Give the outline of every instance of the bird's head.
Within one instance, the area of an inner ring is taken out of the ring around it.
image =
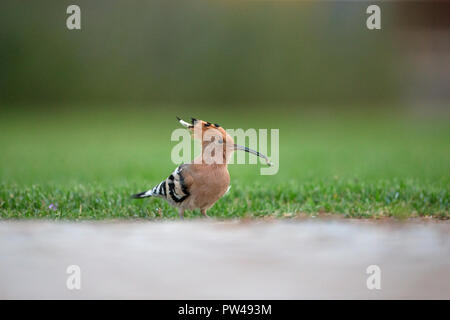
[[[266,160],[267,164],[271,166],[272,164],[267,157],[259,152],[243,146],[235,144],[233,138],[218,124],[192,118],[190,123],[183,120],[178,117],[177,118],[180,124],[187,128],[192,132],[193,138],[202,141],[202,146],[203,150],[211,150],[212,147],[217,149],[222,150],[225,161],[228,162],[233,151],[240,150],[251,153]],[[214,155],[214,150],[212,152]]]

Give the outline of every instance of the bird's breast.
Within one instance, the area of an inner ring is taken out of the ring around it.
[[[229,186],[230,182],[230,177],[227,169],[222,167],[216,168],[207,168],[203,170],[199,170],[193,177],[194,178],[194,182],[191,189],[192,205],[198,208],[208,208],[212,206],[217,200],[225,194]]]

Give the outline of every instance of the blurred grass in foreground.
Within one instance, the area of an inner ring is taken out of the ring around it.
[[[176,166],[170,159],[171,148],[177,143],[169,141],[172,130],[179,127],[175,119],[176,114],[187,119],[191,116],[220,124],[226,128],[280,128],[280,170],[276,176],[259,176],[259,165],[230,165],[232,190],[208,212],[212,216],[221,218],[272,215],[277,217],[294,216],[298,213],[315,213],[322,212],[339,213],[354,217],[394,216],[398,217],[431,215],[442,218],[449,217],[450,155],[450,129],[447,119],[435,120],[405,118],[386,111],[368,114],[347,111],[341,114],[335,109],[325,112],[301,112],[289,107],[279,106],[256,109],[243,106],[239,115],[226,113],[226,108],[201,108],[158,105],[145,106],[140,108],[127,106],[121,108],[93,106],[68,106],[57,111],[28,108],[2,112],[0,123],[3,133],[0,138],[0,218],[98,219],[111,218],[129,218],[177,217],[177,211],[158,198],[141,201],[130,200],[129,195],[149,188],[168,176]],[[187,213],[187,217],[200,216],[196,213]],[[56,210],[48,209],[51,204],[56,205]]]

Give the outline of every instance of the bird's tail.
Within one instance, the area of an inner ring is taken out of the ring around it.
[[[133,199],[140,199],[150,197],[153,195],[151,191],[153,190],[148,190],[150,191],[146,191],[139,193],[135,194],[130,197]]]
[[[157,197],[166,197],[166,181],[163,181],[158,184],[158,185],[151,189],[147,191],[135,194],[131,196],[131,198],[136,199],[140,199],[154,196]]]

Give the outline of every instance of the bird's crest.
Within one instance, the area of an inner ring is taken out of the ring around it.
[[[181,118],[177,117],[178,120],[180,124],[189,129],[193,132],[194,136],[194,138],[201,139],[202,139],[203,135],[209,130],[213,129],[215,130],[214,134],[222,136],[223,139],[225,139],[227,135],[226,131],[218,124],[205,121],[194,118],[191,118],[191,122],[190,123],[181,119]],[[213,132],[208,132],[209,134]],[[198,135],[201,134],[201,136]]]

